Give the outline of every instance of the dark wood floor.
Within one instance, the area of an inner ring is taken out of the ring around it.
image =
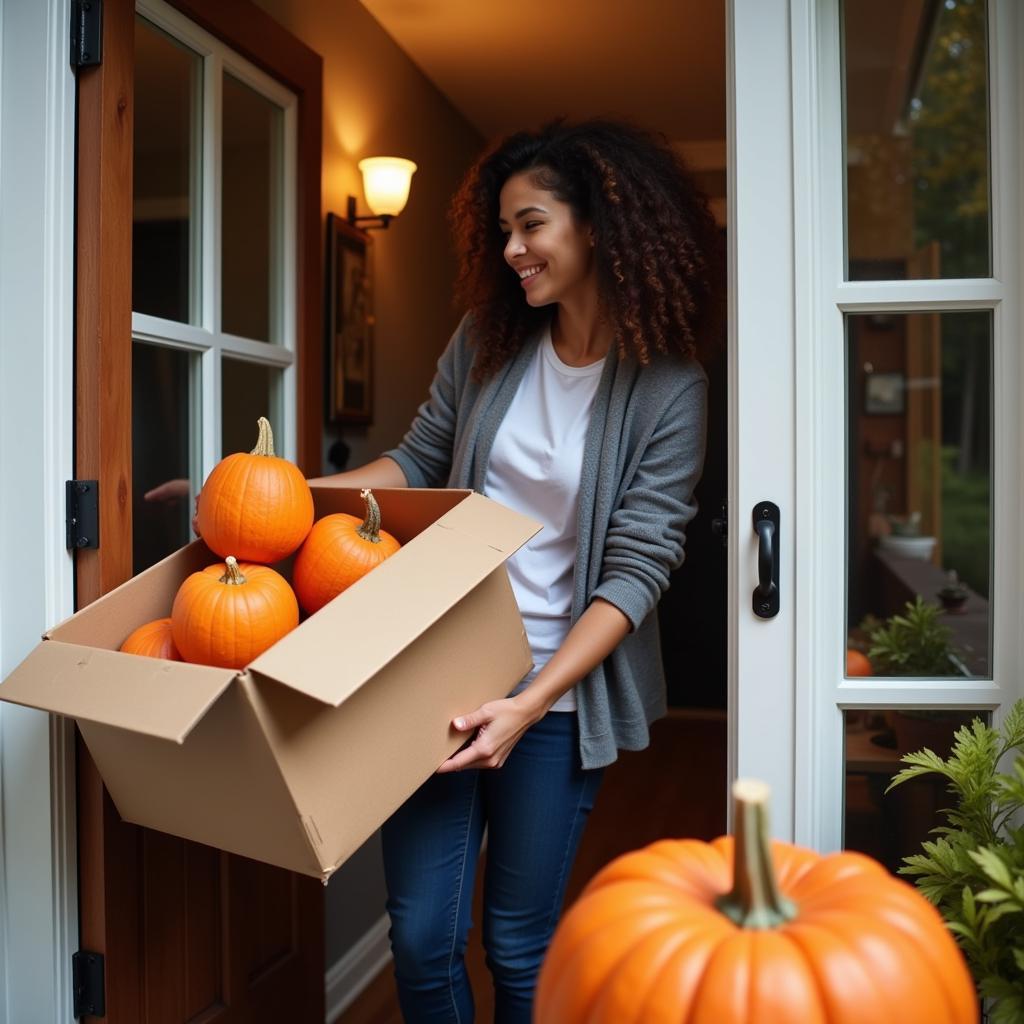
[[[624,754],[609,768],[584,835],[568,887],[567,905],[572,902],[595,872],[618,855],[665,837],[713,838],[726,830],[726,722],[724,713],[676,711],[653,726],[650,746],[644,751]],[[402,1024],[389,964],[334,1024]],[[466,958],[477,1008],[477,1021],[484,1022],[493,1019],[493,996],[480,942],[479,915],[482,871],[478,871],[473,925]]]

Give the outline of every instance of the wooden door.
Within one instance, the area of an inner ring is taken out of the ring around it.
[[[79,739],[78,798],[81,947],[105,955],[106,1020],[110,1024],[155,1024],[159,1022],[321,1022],[324,1018],[323,892],[318,881],[121,822],[85,747]],[[76,602],[80,608],[128,578],[132,571],[131,475],[132,391],[131,282],[134,7],[132,0],[108,0],[104,10],[102,64],[79,72],[76,288],[76,477],[99,479],[101,545],[76,554]],[[299,98],[297,336],[299,463],[308,475],[318,470],[320,407],[320,191],[321,59],[244,0],[183,0],[174,6],[290,88]]]

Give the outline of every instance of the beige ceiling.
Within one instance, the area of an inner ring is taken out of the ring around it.
[[[682,143],[719,141],[725,138],[725,29],[723,0],[512,0],[361,0],[362,4],[485,138],[540,124],[555,116],[583,117],[605,115],[631,118]]]

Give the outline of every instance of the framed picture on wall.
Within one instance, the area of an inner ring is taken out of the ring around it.
[[[328,213],[327,222],[326,296],[327,418],[330,423],[368,424],[372,423],[373,361],[373,311],[369,237],[336,215]]]

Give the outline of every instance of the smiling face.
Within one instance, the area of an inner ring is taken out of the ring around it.
[[[510,176],[502,188],[499,199],[499,225],[505,237],[504,259],[519,277],[527,302],[536,307],[557,303],[592,300],[597,290],[593,241],[588,225],[578,221],[570,205],[560,200],[550,191],[539,187],[530,171]]]

